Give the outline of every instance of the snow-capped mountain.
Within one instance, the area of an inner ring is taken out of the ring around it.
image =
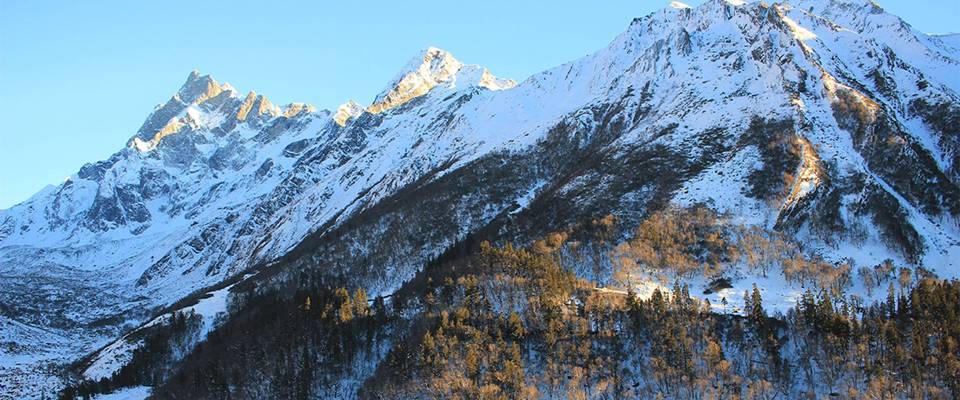
[[[865,0],[797,0],[774,4],[711,0],[695,8],[678,3],[635,21],[608,46],[591,55],[534,75],[520,83],[495,77],[483,67],[461,63],[446,51],[430,47],[414,57],[367,107],[351,101],[332,112],[301,104],[276,107],[263,95],[242,92],[194,71],[169,101],[157,107],[123,149],[106,160],[86,165],[60,185],[44,189],[25,202],[0,213],[0,312],[4,342],[18,343],[5,351],[1,374],[11,375],[43,363],[68,361],[101,347],[188,295],[249,272],[243,279],[267,286],[288,284],[304,269],[320,270],[376,294],[390,294],[457,239],[486,230],[494,238],[524,242],[553,230],[612,213],[624,221],[623,232],[633,229],[642,216],[667,204],[707,204],[741,222],[786,232],[829,260],[871,265],[888,258],[923,267],[945,277],[960,276],[960,131],[960,47],[952,37],[928,36]],[[92,365],[109,365],[105,361],[122,342],[115,342],[92,358]],[[87,373],[94,378],[111,374],[116,366]],[[220,309],[203,314],[213,319]]]
[[[69,336],[73,333],[87,342],[72,352],[92,350],[101,334],[114,335],[125,321],[140,321],[158,308],[255,265],[279,257],[306,234],[390,193],[443,162],[471,152],[462,138],[426,143],[421,139],[443,127],[429,127],[415,119],[395,120],[386,125],[377,113],[403,104],[431,90],[431,96],[461,94],[476,95],[511,87],[514,82],[495,78],[482,67],[462,64],[446,52],[431,48],[414,58],[366,111],[352,100],[333,113],[296,103],[280,108],[253,92],[243,96],[235,88],[193,71],[177,94],[154,110],[126,148],[104,161],[88,164],[58,187],[49,187],[25,202],[2,212],[2,252],[6,306],[11,316],[28,324],[56,329]],[[74,295],[81,300],[52,309],[43,303]],[[30,341],[14,333],[11,342]],[[421,148],[411,151],[411,144],[418,140]]]

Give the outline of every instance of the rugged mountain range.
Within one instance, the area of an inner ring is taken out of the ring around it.
[[[459,242],[476,238],[527,245],[546,234],[612,215],[619,221],[610,241],[623,240],[649,213],[666,207],[702,204],[741,223],[784,233],[829,262],[871,265],[890,259],[947,277],[960,276],[960,45],[954,36],[927,36],[872,2],[859,0],[798,0],[772,4],[711,0],[695,8],[678,3],[635,21],[606,47],[591,55],[534,75],[520,83],[495,77],[483,67],[461,63],[445,50],[430,48],[415,56],[367,107],[352,101],[331,112],[300,103],[279,107],[255,92],[246,93],[194,71],[175,95],[154,110],[123,149],[106,160],[85,165],[60,185],[48,187],[21,204],[0,212],[0,307],[4,359],[0,374],[10,381],[0,391],[13,398],[61,385],[58,364],[81,359],[80,374],[88,378],[108,377],[130,360],[136,330],[169,320],[171,310],[192,306],[205,320],[204,336],[227,316],[227,288],[239,284],[267,288],[295,287],[304,271],[343,286],[364,288],[370,295],[390,295],[416,276],[425,264]],[[613,272],[603,251],[582,250],[589,259],[577,274],[604,285]],[[772,280],[746,274],[733,281],[734,290]],[[791,305],[794,299],[789,285],[783,284],[781,303]]]

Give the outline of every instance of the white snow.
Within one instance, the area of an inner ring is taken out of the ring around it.
[[[197,335],[198,340],[204,340],[208,333],[214,329],[222,316],[226,313],[229,290],[237,284],[233,284],[218,290],[207,293],[196,304],[161,315],[149,321],[133,331],[128,333],[98,352],[96,356],[88,367],[84,370],[83,375],[86,379],[96,380],[109,377],[132,360],[133,351],[143,345],[142,341],[130,339],[139,331],[160,324],[166,324],[176,311],[186,315],[195,314],[202,317],[202,326]],[[253,275],[248,273],[240,281],[247,279]]]
[[[119,389],[111,393],[93,396],[93,399],[100,400],[142,400],[148,398],[151,393],[151,388],[147,386],[138,386],[134,387]]]
[[[75,176],[61,185],[47,187],[23,203],[0,212],[0,268],[8,277],[37,273],[67,285],[90,285],[118,298],[91,308],[86,318],[111,316],[168,304],[250,267],[278,257],[318,227],[338,223],[453,160],[439,176],[495,151],[515,153],[529,149],[562,119],[576,122],[578,130],[587,132],[603,122],[587,109],[621,101],[627,110],[650,109],[610,146],[664,145],[697,157],[709,150],[687,140],[710,128],[724,127],[733,140],[747,128],[749,116],[796,119],[798,133],[808,140],[819,159],[851,174],[871,172],[831,113],[829,86],[849,85],[848,79],[873,85],[867,75],[877,68],[890,76],[898,91],[896,97],[871,99],[889,109],[943,167],[948,159],[930,130],[905,112],[904,99],[935,95],[955,99],[960,89],[960,46],[956,35],[932,37],[919,33],[889,14],[862,12],[866,2],[798,0],[779,6],[787,29],[761,22],[759,4],[728,0],[691,7],[680,3],[637,20],[606,47],[587,56],[534,75],[520,83],[495,77],[483,67],[462,63],[445,51],[429,47],[404,67],[370,106],[383,119],[374,127],[353,126],[364,111],[353,101],[334,112],[309,110],[272,118],[267,122],[288,124],[278,133],[243,123],[224,133],[215,129],[232,117],[206,103],[190,105],[168,122],[178,123],[191,142],[176,148],[137,137],[111,159],[102,179]],[[770,227],[782,205],[768,206],[743,195],[747,175],[760,162],[756,150],[748,146],[719,161],[683,184],[673,200],[683,206],[703,202],[732,215],[734,222]],[[917,209],[876,176],[868,173],[903,205],[930,248],[923,262],[945,278],[959,275],[960,232],[955,221],[936,219]],[[851,256],[859,264],[898,257],[872,236],[860,244],[826,245],[808,234],[800,238],[832,260]],[[19,327],[3,333],[36,346],[36,352],[3,356],[2,365],[11,366],[21,357],[42,356],[71,336],[41,327]],[[133,221],[137,210],[118,208],[126,223],[98,219],[104,226],[88,227],[94,206],[116,206],[131,193],[150,197],[131,202],[150,213],[144,222]],[[111,374],[137,344],[120,339],[108,345],[88,372],[92,377]],[[800,289],[778,284],[777,278],[747,278],[736,281],[735,293],[757,281],[773,304],[789,304]],[[209,331],[226,305],[227,291],[223,288],[191,308],[204,318],[204,332]],[[813,169],[803,169],[793,200],[809,195],[817,185]],[[77,357],[103,338],[89,337],[85,345],[54,352],[59,357]],[[535,199],[540,182],[515,200],[522,209]],[[907,69],[879,60],[885,49],[890,47]],[[491,218],[498,210],[479,211],[477,219]],[[396,276],[381,289],[397,286],[404,276]],[[925,90],[916,88],[920,75],[931,85]],[[159,323],[136,315],[129,323]],[[672,123],[677,128],[662,137],[655,136]],[[808,86],[806,94],[787,90],[802,84]],[[221,156],[226,167],[209,161]],[[648,98],[640,98],[643,87],[649,87]],[[133,189],[156,184],[154,191]],[[424,258],[437,249],[422,249]]]
[[[788,17],[784,17],[783,21],[792,29],[794,37],[798,40],[804,41],[808,40],[812,40],[817,38],[816,34],[799,25],[794,21]]]

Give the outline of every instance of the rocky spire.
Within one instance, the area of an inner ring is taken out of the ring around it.
[[[185,82],[178,91],[175,97],[185,104],[195,104],[211,98],[215,97],[228,88],[221,85],[209,75],[200,75],[198,70],[193,70],[190,74]]]
[[[274,117],[280,114],[279,108],[272,104],[267,98],[262,95],[259,95],[255,92],[251,91],[241,104],[236,116],[238,121],[245,121],[249,118],[256,118],[261,116]]]

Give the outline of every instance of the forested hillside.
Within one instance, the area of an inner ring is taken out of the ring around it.
[[[960,282],[913,276],[883,264],[858,276],[791,255],[776,261],[769,253],[789,254],[791,243],[771,244],[764,234],[720,222],[724,219],[700,207],[660,212],[647,219],[628,242],[608,250],[625,260],[617,276],[656,272],[664,281],[691,273],[722,277],[741,256],[754,268],[779,264],[784,269],[763,271],[805,281],[808,289],[786,312],[768,312],[761,291],[755,285],[740,304],[711,304],[684,284],[655,288],[647,295],[600,286],[575,275],[566,260],[578,231],[556,232],[526,248],[460,242],[390,297],[369,299],[362,288],[332,287],[317,276],[302,275],[296,290],[258,293],[254,288],[238,289],[230,318],[173,368],[169,359],[191,323],[189,316],[179,317],[147,337],[147,344],[114,377],[67,388],[63,397],[110,391],[122,386],[155,385],[154,398],[455,398],[737,398],[760,399],[841,396],[847,398],[953,398],[960,390]],[[857,278],[886,292],[885,300],[867,303],[847,291]],[[742,311],[738,314],[716,312],[729,306]],[[733,241],[726,231],[740,234]]]

